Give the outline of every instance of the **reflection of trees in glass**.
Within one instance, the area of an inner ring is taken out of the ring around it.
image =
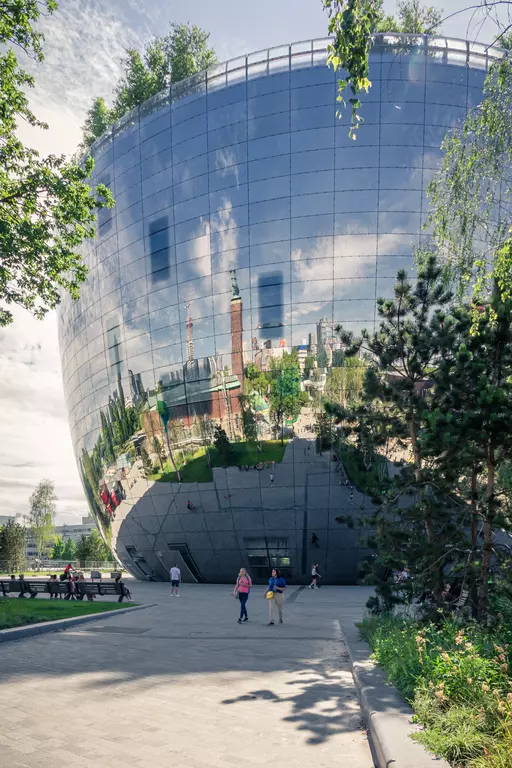
[[[153,471],[153,465],[149,455],[146,449],[143,446],[140,453],[144,471],[146,476],[149,476]]]
[[[304,361],[304,368],[303,375],[304,379],[309,379],[311,372],[314,368],[315,360],[315,356],[312,354],[308,354]]]
[[[156,436],[153,436],[153,449],[157,457],[163,472],[163,468],[164,470],[165,453],[162,445]]]
[[[319,412],[316,417],[315,424],[315,430],[316,432],[318,449],[321,451],[330,447],[333,440],[333,426],[332,417],[325,412],[325,410]]]
[[[170,459],[179,481],[181,482],[181,478],[179,470],[177,468],[173,455],[169,438],[168,427],[171,416],[169,408],[167,404],[164,400],[157,400],[157,410],[162,421]]]
[[[295,350],[290,353],[284,352],[281,358],[272,358],[270,363],[269,380],[269,393],[268,398],[272,420],[277,428],[283,426],[284,419],[296,419],[299,415],[302,407],[308,403],[308,395],[301,390],[301,377],[298,354]]]
[[[250,394],[252,391],[256,391],[259,395],[264,397],[267,393],[268,389],[269,381],[268,375],[253,364],[248,364],[245,371],[245,384],[246,394]]]
[[[348,402],[357,400],[361,394],[367,363],[358,357],[346,357],[341,367],[334,367],[328,371],[325,392],[325,396],[328,401],[337,403],[345,406]]]
[[[253,403],[254,399],[251,395],[245,395],[243,394],[238,397],[241,409],[242,423],[242,428],[245,439],[249,442],[256,442],[258,438],[258,426]]]
[[[215,447],[220,455],[226,458],[230,456],[231,452],[231,445],[228,437],[225,430],[219,425],[216,424],[214,434],[214,443]]]

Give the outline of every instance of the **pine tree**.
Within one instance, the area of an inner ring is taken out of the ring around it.
[[[378,299],[378,313],[381,320],[379,330],[373,334],[364,331],[359,339],[338,328],[346,355],[352,356],[363,349],[373,360],[366,373],[361,404],[350,415],[361,451],[371,451],[391,437],[402,440],[409,447],[412,461],[404,466],[391,487],[382,486],[379,513],[370,520],[375,524],[379,556],[377,566],[389,575],[392,569],[407,563],[415,572],[418,587],[427,580],[438,597],[443,587],[443,566],[446,561],[444,546],[460,522],[447,497],[446,488],[436,485],[421,449],[420,437],[430,405],[429,387],[446,352],[452,348],[454,341],[454,322],[445,309],[452,297],[444,282],[441,268],[432,254],[427,254],[419,270],[416,284],[412,287],[403,270],[397,273],[393,300]]]
[[[228,458],[231,452],[231,447],[230,442],[225,430],[219,425],[216,425],[214,432],[214,443],[215,447],[220,455],[226,458]]]

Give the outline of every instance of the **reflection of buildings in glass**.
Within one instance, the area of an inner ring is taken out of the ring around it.
[[[209,420],[220,423],[232,440],[240,433],[240,407],[238,396],[243,392],[244,372],[242,313],[243,306],[236,281],[236,273],[232,271],[232,295],[230,308],[231,322],[231,348],[230,365],[226,365],[222,355],[214,355],[199,359],[194,357],[193,323],[189,303],[186,323],[187,339],[186,345],[187,359],[181,370],[161,374],[159,382],[159,393],[150,398],[150,411],[143,416],[147,435],[162,432],[162,425],[156,411],[157,398],[163,399],[170,410],[172,421],[179,424],[185,430]]]
[[[276,468],[272,491],[265,471],[240,474],[237,467],[207,467],[201,450],[211,442],[215,424],[222,424],[234,444],[243,434],[239,404],[247,363],[267,374],[280,369],[285,353],[297,354],[302,390],[311,393],[308,412],[324,399],[343,359],[334,328],[338,322],[357,336],[363,327],[374,329],[376,298],[392,298],[396,270],[411,267],[413,249],[421,240],[426,185],[438,165],[442,136],[464,118],[468,104],[478,104],[487,68],[497,57],[491,48],[483,54],[467,43],[468,58],[461,56],[461,43],[441,38],[409,37],[397,48],[397,36],[377,35],[370,56],[371,93],[363,96],[364,125],[357,142],[350,141],[346,121],[336,121],[337,75],[326,66],[325,41],[315,41],[259,54],[172,86],[140,107],[91,147],[95,165],[93,182],[115,182],[116,207],[99,212],[97,237],[81,249],[90,274],[77,302],[65,296],[58,316],[63,375],[73,440],[90,506],[103,528],[111,524],[112,546],[135,573],[166,575],[167,560],[179,561],[185,574],[206,580],[230,581],[241,565],[261,568],[261,577],[272,564],[281,564],[297,582],[307,580],[310,532],[315,529],[325,550],[317,552],[332,582],[353,582],[364,548],[358,530],[340,529],[335,519],[344,510],[344,498],[330,462],[312,454],[308,466],[301,446],[289,446]],[[270,376],[255,377],[259,396],[250,398],[259,423],[272,420]],[[117,509],[114,523],[99,493],[106,479],[109,493],[124,471],[127,497]],[[170,445],[188,465],[181,486],[168,480],[166,425]],[[300,417],[295,425],[301,440],[312,440]],[[188,497],[201,513],[194,514],[184,505]],[[231,454],[239,458],[246,447],[235,444]]]

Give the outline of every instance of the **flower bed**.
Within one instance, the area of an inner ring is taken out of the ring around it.
[[[387,671],[390,680],[410,703],[418,721],[425,728],[414,737],[435,754],[443,757],[458,768],[512,768],[512,681],[510,670],[512,632],[505,631],[492,635],[476,625],[462,626],[452,620],[439,627],[433,624],[421,625],[411,620],[393,616],[365,619],[360,628],[361,634],[373,649],[376,661]]]

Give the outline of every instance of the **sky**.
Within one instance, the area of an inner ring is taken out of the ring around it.
[[[35,131],[25,126],[19,131],[23,140],[44,154],[72,154],[80,141],[85,112],[94,97],[101,96],[109,100],[120,70],[120,61],[127,47],[140,47],[155,34],[163,34],[170,22],[189,22],[211,31],[210,41],[221,61],[258,50],[297,41],[327,36],[327,17],[319,0],[196,0],[192,3],[181,0],[60,0],[58,12],[42,20],[41,27],[45,35],[45,61],[41,64],[23,62],[36,77],[36,88],[31,93],[31,105],[39,118],[50,125],[49,131]],[[2,414],[0,434],[0,515],[28,513],[28,498],[40,479],[47,478],[54,481],[58,498],[57,523],[74,523],[87,514],[87,507],[74,460],[63,393],[55,313],[50,313],[44,321],[35,321],[25,310],[16,310],[14,324],[0,331],[0,407]],[[446,35],[491,43],[497,34],[495,24],[469,11],[443,22],[442,30]],[[446,0],[438,3],[428,1],[443,9],[443,17],[471,4],[476,0]],[[395,12],[395,3],[384,1],[386,12]]]

